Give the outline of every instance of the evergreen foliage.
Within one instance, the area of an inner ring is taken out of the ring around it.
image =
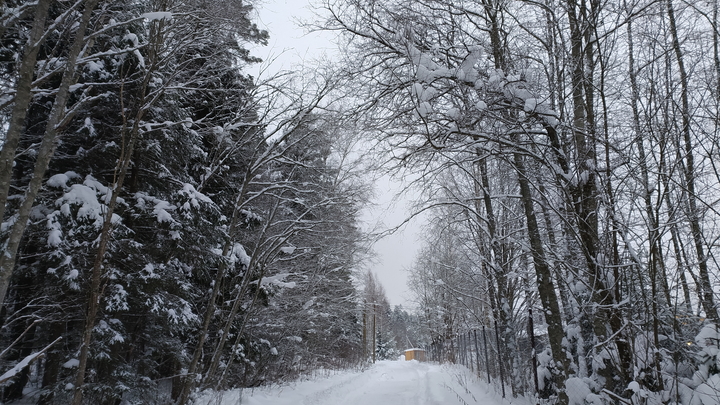
[[[9,350],[0,361],[3,371],[52,343],[43,357],[5,382],[0,401],[18,399],[26,387],[38,390],[35,399],[44,404],[185,403],[194,389],[244,387],[295,377],[313,367],[345,367],[359,360],[360,332],[353,275],[362,243],[356,219],[363,200],[358,184],[347,184],[338,176],[337,153],[329,117],[312,113],[322,95],[302,94],[277,116],[269,91],[244,72],[249,63],[259,62],[246,48],[269,37],[251,21],[252,7],[242,1],[107,1],[52,2],[45,23],[46,30],[34,68],[33,94],[13,162],[10,191],[0,236],[4,244],[10,236],[36,163],[39,144],[47,135],[46,126],[65,68],[75,75],[51,159],[22,237],[1,315],[0,346]],[[3,2],[2,73],[3,88],[11,90],[26,32],[32,24],[35,5],[30,2]],[[78,64],[70,66],[66,57],[84,6],[92,12]],[[82,362],[83,330],[91,330],[87,363]],[[10,112],[5,104],[1,119],[8,120]],[[96,298],[99,304],[95,313],[89,309]],[[12,103],[12,92],[7,90],[3,97]],[[104,231],[110,211],[112,225]],[[201,354],[192,371],[195,352]]]

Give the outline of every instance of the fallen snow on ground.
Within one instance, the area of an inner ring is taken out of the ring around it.
[[[488,405],[528,405],[526,401],[515,399],[511,402],[501,398],[495,391],[463,367],[419,362],[414,361],[380,361],[364,371],[346,371],[327,377],[298,382],[287,386],[278,386],[266,388],[227,391],[219,393],[205,393],[194,403],[201,405],[344,405],[448,405],[456,404],[469,405],[473,404]]]

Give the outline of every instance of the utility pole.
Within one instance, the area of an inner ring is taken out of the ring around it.
[[[363,322],[362,335],[362,361],[364,362],[367,358],[367,305],[365,305],[363,309],[362,318]]]
[[[374,364],[376,361],[376,306],[374,302],[373,305],[373,336],[372,340],[373,344],[372,349],[372,360]]]

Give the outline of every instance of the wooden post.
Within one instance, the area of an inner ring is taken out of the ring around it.
[[[463,353],[463,366],[467,367],[467,362],[468,364],[467,357],[467,339],[465,339],[465,334],[464,331],[462,335],[463,343],[462,347]]]
[[[529,308],[528,323],[528,332],[530,339],[531,349],[532,363],[533,373],[535,388],[535,393],[538,394],[539,392],[538,376],[537,371],[537,359],[535,342],[534,329],[534,324],[532,311],[532,307]]]
[[[372,349],[372,362],[375,363],[376,361],[376,318],[375,307],[373,304],[373,335],[372,340],[373,344]]]
[[[479,354],[479,352],[477,337],[477,330],[473,330],[474,338],[475,351],[476,355],[475,357],[476,369],[476,373],[479,377],[480,373]]]
[[[472,361],[472,347],[470,344],[470,331],[468,331],[468,335],[465,339],[465,349],[467,350],[468,356],[468,363],[470,366],[470,371],[475,372],[475,366]]]
[[[458,347],[460,364],[465,366],[465,354],[466,356],[465,348],[464,333],[462,333],[458,335]]]
[[[502,397],[505,398],[506,394],[505,395],[504,377],[503,362],[501,356],[501,352],[499,335],[499,331],[496,320],[494,324],[496,336],[496,341],[498,357],[498,364],[502,390]]]
[[[490,383],[490,372],[489,363],[490,363],[489,359],[487,341],[486,336],[485,325],[483,325],[482,332],[483,339],[484,343],[485,361],[486,366],[487,378],[487,382]]]
[[[367,322],[366,318],[367,318],[366,308],[363,308],[362,321],[363,321],[362,336],[362,358],[363,362],[367,360]]]

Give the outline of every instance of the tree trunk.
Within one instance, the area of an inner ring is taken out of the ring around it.
[[[703,292],[700,300],[707,317],[716,324],[720,323],[720,319],[718,315],[708,269],[702,230],[699,220],[695,189],[695,178],[694,157],[691,132],[689,99],[688,78],[684,63],[684,59],[676,26],[674,10],[671,0],[666,0],[667,12],[674,51],[680,75],[682,119],[682,135],[684,143],[685,163],[685,187],[687,191],[688,218],[698,260],[699,278],[703,288]]]
[[[236,293],[236,298],[230,311],[227,315],[225,320],[225,324],[219,335],[219,340],[216,344],[207,372],[205,374],[204,381],[207,387],[214,378],[222,356],[222,352],[224,348],[231,329],[241,308],[242,298],[245,294],[249,286],[252,275],[249,269],[260,267],[257,281],[259,287],[262,281],[266,267],[263,263],[256,265],[256,261],[259,257],[260,246],[263,242],[270,224],[272,224],[276,211],[279,206],[279,202],[276,202],[272,213],[267,217],[265,226],[260,234],[254,249],[244,277]],[[237,341],[238,345],[249,315],[249,311],[255,304],[261,290],[262,289],[258,288],[249,307],[244,309],[248,312],[245,317],[237,332],[238,337]],[[215,389],[219,389],[218,385],[221,383],[222,379],[218,379],[214,387]],[[227,362],[228,367],[234,359]],[[234,349],[230,352],[234,353]]]
[[[51,405],[54,398],[54,393],[52,389],[46,389],[57,383],[61,370],[61,365],[63,362],[63,349],[55,347],[48,351],[44,362],[42,380],[42,387],[45,391],[41,395],[38,401],[38,405]],[[54,340],[61,337],[64,331],[64,323],[56,321],[49,324],[49,337]]]
[[[17,253],[28,222],[29,216],[35,200],[40,190],[43,180],[51,159],[54,154],[59,131],[58,127],[65,117],[67,103],[70,95],[70,88],[76,81],[76,63],[85,44],[84,36],[89,24],[92,13],[97,4],[98,0],[91,0],[86,3],[86,8],[78,27],[75,39],[69,52],[62,77],[38,152],[32,176],[18,212],[18,217],[11,229],[4,254],[0,259],[0,286],[0,303],[4,300],[9,282],[9,278],[15,266]],[[8,280],[3,276],[7,274]]]
[[[203,318],[202,326],[198,332],[197,341],[190,364],[189,364],[180,394],[176,402],[177,405],[182,405],[186,404],[188,400],[197,379],[195,375],[198,369],[212,319],[214,318],[217,300],[222,284],[228,269],[227,263],[223,261],[220,265],[217,273],[215,277],[213,286]],[[241,187],[235,200],[235,205],[229,229],[228,238],[223,247],[222,255],[225,259],[230,255],[234,241],[233,236],[241,220],[241,207],[246,195],[252,174],[252,165],[249,165],[242,187]]]
[[[613,310],[613,300],[597,258],[599,241],[597,212],[599,196],[596,177],[596,155],[594,138],[588,136],[588,131],[593,132],[593,127],[588,128],[588,119],[594,120],[592,94],[589,90],[586,64],[591,62],[593,55],[587,55],[592,49],[591,44],[583,43],[589,41],[588,30],[594,29],[593,25],[598,5],[593,3],[590,11],[591,15],[588,19],[585,1],[567,0],[571,37],[572,74],[571,78],[573,105],[573,136],[576,149],[576,172],[577,184],[570,187],[576,215],[579,237],[588,270],[589,280],[592,291],[592,301],[597,304],[598,309],[593,319],[593,330],[598,342],[605,342],[608,336],[608,325],[614,335],[622,329],[622,319],[617,310]],[[612,382],[615,376],[611,365],[607,361],[601,372],[611,388],[625,387],[629,376],[621,375],[623,380],[616,383]],[[630,356],[629,345],[619,339],[616,344],[620,357]],[[577,10],[578,6],[583,20],[579,20]]]
[[[120,113],[123,118],[123,124],[120,130],[123,135],[123,140],[127,139],[127,144],[122,147],[115,170],[115,180],[111,187],[112,193],[110,199],[107,203],[107,209],[104,215],[103,224],[98,240],[98,245],[91,272],[88,293],[88,304],[80,349],[78,370],[76,375],[72,405],[82,405],[83,389],[93,331],[99,309],[102,296],[102,280],[104,273],[104,259],[112,234],[112,221],[118,198],[134,154],[134,148],[140,136],[140,123],[146,112],[152,107],[153,103],[159,96],[160,92],[148,98],[147,89],[151,76],[150,72],[146,72],[139,88],[137,97],[142,99],[141,106],[132,118],[132,125],[128,130],[124,101],[123,87],[121,85],[120,96]],[[156,46],[163,40],[162,31],[163,21],[155,22],[150,37],[150,42]],[[92,12],[90,5],[94,8],[98,0],[89,0],[86,4],[86,13]],[[149,66],[154,66],[156,61],[153,57],[148,57]]]
[[[720,28],[718,16],[720,7],[719,2],[715,1],[713,7],[712,16],[713,36],[713,52],[715,69],[716,79],[716,99],[719,104],[720,102]],[[720,116],[718,116],[715,121],[720,123]],[[716,114],[720,115],[720,111],[716,111]]]
[[[31,89],[36,62],[41,40],[44,32],[50,0],[39,0],[35,10],[35,16],[29,38],[19,68],[19,75],[15,89],[14,106],[8,124],[7,130],[0,154],[0,222],[4,220],[11,180],[13,163],[30,102],[32,98]],[[14,266],[14,257],[12,261],[13,266],[4,265],[0,266],[0,307],[2,307]],[[4,251],[3,258],[7,255]]]
[[[142,116],[136,116],[135,123],[129,132],[129,139],[124,158],[119,160],[118,164],[116,181],[111,188],[113,190],[104,218],[91,274],[91,281],[88,293],[88,305],[83,332],[83,338],[80,350],[78,369],[75,382],[72,405],[81,405],[83,395],[82,391],[89,354],[90,345],[92,338],[92,333],[97,316],[102,296],[102,287],[101,283],[104,271],[104,259],[111,236],[113,215],[122,186],[131,160],[132,152],[139,136],[139,122]]]
[[[538,290],[548,328],[548,337],[554,361],[562,367],[560,378],[556,380],[559,392],[559,404],[568,404],[568,397],[564,385],[570,371],[570,362],[566,355],[562,342],[565,336],[562,323],[562,319],[551,271],[546,259],[539,228],[536,217],[532,195],[522,155],[516,152],[514,156],[514,162],[518,175],[521,199],[523,205],[532,255],[538,283]]]
[[[690,271],[683,246],[681,246],[679,233],[675,222],[674,207],[670,200],[669,194],[666,194],[665,198],[667,211],[668,211],[668,221],[670,228],[671,238],[675,255],[675,259],[677,263],[677,270],[680,275],[680,280],[683,292],[687,314],[689,315],[693,314],[692,301],[689,286],[685,274],[686,270]],[[696,284],[698,298],[702,296],[702,286],[691,271],[691,274]]]

